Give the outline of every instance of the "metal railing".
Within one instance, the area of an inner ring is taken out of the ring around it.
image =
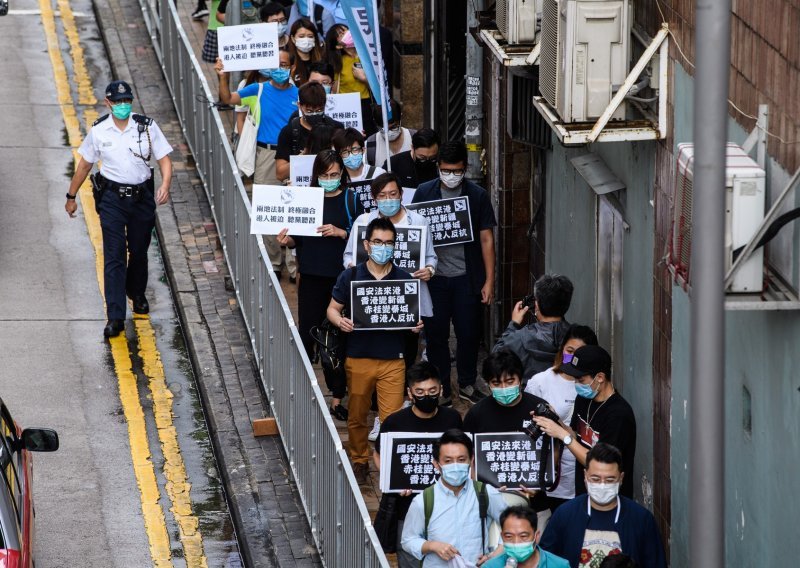
[[[180,22],[176,8],[171,0],[140,0],[145,19],[187,141],[210,203],[241,309],[258,363],[259,373],[281,436],[312,532],[323,562],[331,568],[388,566],[338,433],[327,409],[324,398],[260,236],[250,234],[250,201],[243,185],[217,109],[201,99],[215,100]]]

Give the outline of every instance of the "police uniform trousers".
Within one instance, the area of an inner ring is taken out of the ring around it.
[[[103,239],[104,265],[104,283],[107,314],[108,319],[125,319],[127,306],[126,295],[132,298],[139,295],[144,295],[148,277],[148,260],[147,255],[155,222],[155,212],[156,206],[153,193],[145,189],[140,202],[136,203],[132,197],[122,197],[116,192],[112,190],[105,191],[100,202],[99,210]]]

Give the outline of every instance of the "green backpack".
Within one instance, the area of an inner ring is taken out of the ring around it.
[[[481,552],[485,554],[485,542],[486,520],[488,513],[488,509],[489,501],[485,483],[478,481],[473,481],[473,486],[478,498],[479,508],[479,514],[481,521]],[[428,541],[428,527],[434,506],[434,493],[435,485],[431,485],[423,491],[424,519],[424,538]],[[424,562],[424,557],[420,562],[420,567],[422,567]]]

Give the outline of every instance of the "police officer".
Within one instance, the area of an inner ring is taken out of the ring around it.
[[[173,167],[168,154],[173,150],[154,120],[143,115],[131,113],[133,97],[131,88],[125,81],[112,81],[105,90],[105,103],[112,112],[96,120],[78,151],[81,156],[67,194],[65,208],[70,217],[74,217],[77,207],[75,196],[97,160],[102,162],[99,173],[92,175],[92,183],[102,228],[104,261],[104,284],[108,323],[104,329],[104,337],[115,337],[123,331],[126,312],[126,295],[132,300],[134,313],[145,314],[149,312],[149,305],[145,295],[148,273],[147,253],[155,220],[155,206],[167,203]],[[158,163],[163,182],[156,192],[150,160],[153,156]]]

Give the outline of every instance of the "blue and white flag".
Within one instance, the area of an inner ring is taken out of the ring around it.
[[[379,25],[377,19],[377,9],[376,0],[341,0],[341,5],[344,11],[353,40],[367,78],[370,89],[377,104],[386,107],[383,102],[388,100],[388,86],[379,37]]]

